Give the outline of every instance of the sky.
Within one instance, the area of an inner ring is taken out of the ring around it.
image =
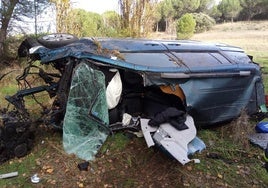
[[[79,8],[84,9],[88,11],[97,13],[101,14],[105,12],[106,11],[112,10],[118,12],[118,0],[71,0],[71,1],[73,4],[74,8]]]

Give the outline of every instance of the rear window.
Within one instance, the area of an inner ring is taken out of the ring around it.
[[[230,58],[234,63],[239,64],[244,64],[251,63],[251,60],[250,59],[245,53],[241,52],[228,51],[224,51],[225,55],[226,53],[229,59]]]
[[[166,54],[164,53],[124,53],[124,57],[127,62],[137,65],[140,65],[152,67],[180,67],[173,59]]]
[[[174,53],[181,61],[189,67],[200,67],[217,66],[223,64],[230,64],[230,62],[224,57],[220,54],[219,53],[197,52],[180,52],[178,53]]]
[[[127,62],[137,65],[140,65],[152,67],[187,67],[191,68],[196,67],[210,67],[224,65],[230,65],[231,63],[230,61],[221,54],[216,52],[172,52],[172,54],[161,52],[163,53],[157,53],[153,52],[147,53],[142,52],[144,53],[138,52],[140,53],[124,53],[124,57]],[[236,61],[244,61],[244,57],[236,56],[232,54],[232,59],[230,59],[236,63]]]

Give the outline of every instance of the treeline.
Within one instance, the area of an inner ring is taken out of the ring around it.
[[[201,13],[210,17],[205,18],[201,18],[205,21],[211,18],[217,23],[232,21],[258,20],[263,19],[268,19],[268,0],[164,0],[159,2],[158,9],[161,19],[158,23],[161,31],[166,31],[168,27],[167,23],[170,19],[171,23],[174,20],[180,19],[184,14],[189,13],[199,14]],[[199,16],[195,16],[196,19]]]
[[[57,26],[63,25],[69,27],[62,30],[59,26],[57,29],[58,32],[67,31],[73,31],[73,33],[79,36],[125,36],[138,37],[145,36],[152,31],[169,32],[173,33],[177,31],[177,21],[182,18],[186,14],[191,14],[196,22],[195,27],[195,32],[202,32],[211,28],[216,23],[232,21],[253,20],[268,19],[268,0],[118,0],[118,3],[120,12],[110,11],[101,15],[83,10],[73,10],[69,11],[69,16],[64,16],[60,15],[63,11],[57,11],[57,17],[62,18],[62,17],[67,18],[71,16],[72,20],[57,19]],[[58,6],[64,8],[65,12],[69,8],[68,1],[54,0]],[[63,2],[68,5],[62,6]]]
[[[216,23],[249,20],[253,20],[268,19],[268,0],[118,0],[119,12],[111,11],[106,12],[101,15],[96,13],[90,12],[80,9],[74,9],[70,0],[0,0],[0,27],[0,56],[4,55],[10,51],[7,47],[7,35],[25,35],[26,33],[23,27],[30,19],[35,20],[34,25],[34,34],[47,33],[52,31],[48,29],[53,27],[53,25],[46,29],[42,23],[39,23],[38,18],[43,15],[51,17],[55,17],[54,26],[56,32],[70,33],[82,37],[87,36],[92,37],[97,36],[120,37],[144,37],[149,33],[157,31],[159,32],[176,33],[178,38],[189,38],[193,33],[207,31]]]

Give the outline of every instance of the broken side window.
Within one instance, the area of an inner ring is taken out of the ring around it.
[[[63,129],[63,144],[64,148],[67,153],[74,153],[80,158],[86,160],[93,160],[96,153],[106,139],[109,133],[108,130],[109,119],[108,114],[108,109],[106,100],[105,89],[105,78],[104,74],[100,71],[94,69],[85,63],[80,63],[76,68],[73,76],[66,109],[66,113],[64,118]]]

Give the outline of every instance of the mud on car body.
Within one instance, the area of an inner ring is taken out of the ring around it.
[[[23,41],[18,51],[21,57],[30,57],[29,64],[33,61],[39,61],[44,65],[52,65],[58,73],[47,73],[41,69],[38,74],[44,80],[45,85],[28,88],[18,91],[15,95],[5,97],[24,116],[28,114],[23,101],[23,97],[40,92],[46,91],[54,101],[50,109],[46,109],[45,123],[61,129],[64,122],[72,80],[75,76],[75,71],[84,63],[92,74],[102,74],[104,80],[100,87],[108,89],[110,83],[117,79],[116,83],[109,88],[119,88],[115,91],[111,89],[110,94],[103,90],[106,102],[112,102],[112,107],[107,106],[108,120],[104,121],[103,116],[99,116],[98,110],[87,112],[90,117],[100,125],[107,124],[108,129],[113,130],[128,128],[133,129],[139,129],[138,124],[132,121],[128,126],[122,126],[126,113],[132,117],[152,119],[169,108],[173,108],[192,117],[197,127],[209,127],[219,123],[229,121],[239,116],[240,112],[245,109],[250,116],[260,112],[260,106],[264,104],[264,90],[260,66],[251,59],[241,48],[222,44],[214,44],[195,41],[160,40],[103,38],[80,38],[67,34],[51,34],[38,39],[28,38]],[[93,108],[100,93],[96,91],[89,107]],[[167,122],[174,122],[172,117],[161,117]],[[94,79],[101,79],[102,76],[98,77],[89,77],[95,83]],[[26,68],[29,73],[30,66]],[[26,75],[21,80],[27,79]]]

